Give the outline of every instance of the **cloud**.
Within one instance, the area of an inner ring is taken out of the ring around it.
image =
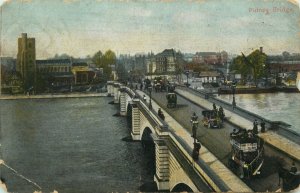
[[[73,3],[78,1],[80,0],[63,0],[64,3]]]
[[[194,13],[188,12],[183,12],[178,15],[174,15],[174,18],[178,20],[179,20],[186,22],[196,22],[200,20],[201,19],[201,15],[198,13],[192,12]]]
[[[151,10],[143,9],[145,8],[136,7],[134,8],[132,8],[128,9],[127,14],[131,16],[140,17],[150,17],[152,15],[152,11]]]
[[[10,3],[12,1],[10,0],[0,0],[0,6],[4,5],[2,4]]]

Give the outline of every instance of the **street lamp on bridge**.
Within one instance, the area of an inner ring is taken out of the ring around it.
[[[152,91],[152,86],[151,86],[149,87],[148,88],[148,89],[150,97],[149,106],[149,110],[152,110],[152,93],[151,95]]]
[[[233,97],[232,106],[233,110],[236,106],[235,96],[236,88],[236,80],[233,80],[232,84],[231,88],[232,86],[232,91]]]
[[[186,70],[185,73],[187,77],[187,81],[186,86],[189,87],[188,79],[189,75],[189,70]]]

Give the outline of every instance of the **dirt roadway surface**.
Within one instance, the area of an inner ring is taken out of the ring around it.
[[[277,162],[280,158],[284,158],[287,164],[287,168],[290,167],[293,160],[291,159],[285,154],[279,151],[268,145],[265,145],[265,158],[264,163],[261,170],[261,174],[250,179],[243,181],[256,192],[276,191],[280,188],[278,185]],[[229,135],[234,128],[230,123],[225,122],[223,128],[219,129],[209,129],[201,124],[199,124],[198,132],[197,133],[197,137],[205,147],[209,149],[224,165],[228,166],[228,160],[231,155],[231,146],[229,142]],[[205,110],[182,97],[177,95],[177,108],[166,108],[167,101],[165,92],[152,92],[152,98],[165,110],[186,129],[191,133],[191,128],[190,119],[193,112],[197,112],[196,113],[201,121],[202,119],[202,110]],[[296,162],[297,169],[300,169],[300,163]]]

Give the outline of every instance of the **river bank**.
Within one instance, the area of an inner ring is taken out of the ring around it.
[[[268,88],[236,88],[235,91],[236,94],[252,94],[269,93],[283,92],[288,93],[300,93],[300,91],[295,87],[270,87]],[[218,91],[219,94],[232,94],[232,88],[228,87],[229,88],[220,88]]]
[[[106,97],[107,95],[107,93],[68,93],[66,94],[50,94],[32,95],[4,95],[0,96],[0,100],[10,100],[27,99],[42,99],[59,98],[74,98],[91,97]]]

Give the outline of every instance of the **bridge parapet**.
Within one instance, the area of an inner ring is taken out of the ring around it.
[[[133,140],[141,140],[144,129],[148,127],[152,132],[153,133],[159,136],[162,136],[167,135],[168,126],[158,117],[156,113],[148,109],[147,105],[142,101],[138,98],[134,98],[132,101],[132,133],[131,133]]]
[[[207,166],[205,162],[200,159],[200,160],[195,163],[192,157],[192,148],[180,137],[175,134],[165,121],[159,118],[157,114],[154,110],[150,110],[147,101],[141,100],[142,96],[127,87],[120,85],[118,89],[119,95],[115,91],[115,96],[119,96],[121,115],[131,116],[131,135],[133,140],[141,140],[146,129],[151,130],[151,136],[155,145],[155,154],[156,172],[154,176],[154,180],[157,184],[158,190],[174,190],[180,184],[186,184],[191,190],[196,192],[201,191],[209,192],[213,191],[220,192],[225,192],[230,190],[222,180]],[[129,110],[130,107],[130,114],[128,114]]]
[[[193,165],[193,170],[192,170],[188,173],[187,174],[190,178],[193,183],[197,188],[197,189],[203,191],[203,181],[198,179],[203,179],[210,188],[210,190],[205,190],[208,191],[225,192],[230,191],[230,189],[219,177],[203,160],[199,159],[198,161],[194,161],[191,155],[192,155],[192,148],[188,145],[186,141],[185,141],[174,133],[171,128],[169,134],[169,138],[167,143],[168,145],[169,150],[170,148],[177,160],[183,160],[182,158],[184,157],[184,161],[189,164],[186,166]],[[182,168],[187,167],[182,164]],[[186,168],[185,170],[186,172],[190,169]],[[183,156],[181,159],[180,156]],[[202,186],[202,190],[201,189]]]

